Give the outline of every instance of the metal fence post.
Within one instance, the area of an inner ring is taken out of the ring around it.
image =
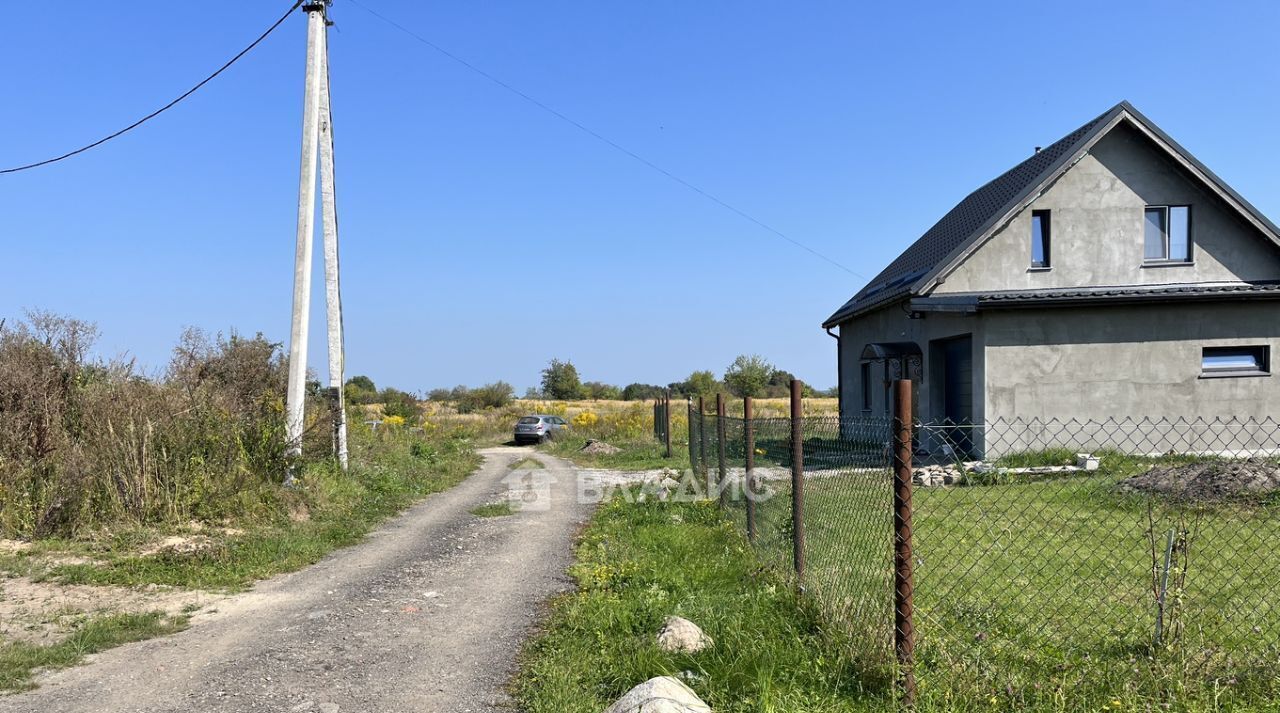
[[[664,426],[665,452],[665,457],[669,459],[672,457],[672,440],[671,425],[672,421],[671,414],[671,390],[667,389],[665,395],[663,410]]]
[[[688,437],[689,465],[691,470],[696,470],[696,458],[695,449],[696,439],[694,433],[695,423],[692,398],[687,396],[687,423]]]
[[[803,590],[805,574],[805,547],[803,509],[804,502],[803,483],[803,422],[802,399],[803,382],[794,378],[790,383],[791,444],[792,515],[793,563],[798,583]]]
[[[912,481],[913,473],[912,430],[912,382],[908,379],[899,379],[894,384],[895,405],[893,424],[895,485],[894,489],[895,649],[898,665],[901,702],[904,707],[914,706],[916,690],[914,672],[914,647],[913,596],[914,592],[912,542]]]
[[[717,485],[719,492],[719,503],[722,509],[728,506],[728,495],[726,485],[727,478],[726,459],[726,405],[723,393],[718,393],[716,398],[717,422]]]
[[[707,479],[708,469],[706,447],[705,410],[704,398],[699,395],[698,400],[699,445],[699,464],[700,474],[703,479]]]
[[[755,442],[753,418],[753,402],[751,396],[745,396],[744,401],[744,443],[746,452],[745,459],[745,486],[747,529],[749,542],[754,543],[756,538],[755,485],[754,476],[755,452]]]

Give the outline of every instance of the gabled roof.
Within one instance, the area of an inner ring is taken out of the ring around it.
[[[1239,195],[1127,102],[1123,101],[1117,105],[968,195],[822,324],[828,328],[862,313],[908,296],[921,294],[938,284],[945,275],[1087,153],[1090,148],[1121,121],[1128,121],[1164,149],[1280,247],[1280,230]]]

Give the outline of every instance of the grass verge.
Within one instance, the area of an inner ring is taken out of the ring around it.
[[[186,627],[187,617],[167,617],[160,613],[112,615],[89,620],[80,625],[70,636],[57,644],[44,646],[20,641],[9,642],[0,647],[0,690],[7,691],[25,690],[32,687],[31,681],[36,670],[41,669],[49,670],[69,667],[77,664],[86,656],[115,646],[175,632]]]
[[[485,504],[472,509],[470,512],[479,517],[499,517],[512,515],[515,511],[511,503],[505,502],[491,503]]]
[[[236,522],[233,530],[201,529],[191,547],[148,552],[146,544],[171,533],[150,528],[122,529],[84,541],[45,541],[28,553],[0,557],[0,567],[10,572],[64,584],[136,586],[155,584],[210,590],[237,591],[257,580],[308,566],[335,549],[358,542],[369,530],[424,496],[447,489],[464,479],[480,462],[469,440],[451,437],[426,440],[412,435],[386,436],[359,444],[346,474],[331,464],[309,464],[293,490],[278,489],[271,497],[285,499],[284,505],[258,522]],[[59,564],[58,552],[75,553],[81,561]]]
[[[673,447],[672,458],[665,458],[665,446],[650,437],[636,440],[609,440],[609,444],[620,449],[619,453],[607,454],[583,453],[582,449],[588,439],[580,434],[570,434],[539,446],[540,450],[586,467],[622,470],[654,470],[667,467],[682,471],[689,467],[687,448]]]
[[[656,675],[681,677],[715,710],[722,713],[745,711],[833,712],[877,710],[877,704],[844,660],[830,655],[816,617],[787,583],[761,568],[734,524],[724,521],[714,503],[629,503],[618,498],[601,508],[584,535],[572,571],[580,590],[555,601],[546,630],[527,647],[514,689],[521,708],[532,713],[598,713],[632,687]],[[657,647],[655,635],[667,615],[681,615],[700,625],[715,641],[715,647],[695,655],[666,653]]]
[[[543,463],[533,458],[524,458],[513,463],[510,467],[511,470],[523,470],[544,469],[545,467]]]

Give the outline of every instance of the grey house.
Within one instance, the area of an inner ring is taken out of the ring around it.
[[[1269,378],[1280,330],[1280,229],[1127,102],[1122,102],[968,195],[824,323],[827,330],[837,329],[841,417],[888,415],[890,381],[905,374],[915,382],[915,411],[922,420],[977,423],[1050,419],[1280,417],[1280,379]]]

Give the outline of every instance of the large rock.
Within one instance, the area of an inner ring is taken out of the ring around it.
[[[660,648],[669,652],[695,653],[713,645],[713,640],[691,621],[677,616],[670,616],[665,621],[663,627],[660,631],[657,638]]]
[[[653,678],[635,687],[607,709],[604,713],[711,713],[711,709],[692,690],[675,678],[665,676]]]

